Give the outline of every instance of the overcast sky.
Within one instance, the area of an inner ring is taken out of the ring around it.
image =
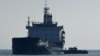
[[[53,21],[56,21],[60,24],[58,25],[63,25],[64,27],[64,29],[66,33],[66,41],[65,46],[66,48],[70,47],[74,47],[75,46],[79,48],[80,49],[100,49],[100,0],[48,0],[48,5],[50,8],[50,12],[52,13],[53,17]],[[0,49],[11,49],[12,47],[12,42],[11,42],[13,37],[23,37],[27,36],[27,29],[26,31],[25,27],[27,24],[27,17],[30,16],[32,21],[38,21],[42,22],[43,20],[43,14],[44,0],[0,0]]]

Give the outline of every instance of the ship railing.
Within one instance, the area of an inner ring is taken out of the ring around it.
[[[42,22],[32,22],[32,24],[45,24]],[[57,24],[57,22],[52,22],[52,24]]]
[[[32,22],[32,24],[43,24],[43,22]]]

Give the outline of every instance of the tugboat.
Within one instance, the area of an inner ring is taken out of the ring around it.
[[[28,36],[26,37],[19,37],[21,38],[17,37],[12,38],[12,50],[13,54],[17,54],[20,55],[18,54],[23,55],[38,55],[45,54],[43,55],[48,54],[64,54],[63,50],[62,52],[65,41],[65,37],[64,36],[65,32],[63,28],[63,26],[58,26],[58,23],[57,22],[53,22],[52,20],[52,16],[53,17],[51,13],[48,12],[49,8],[50,7],[46,6],[44,8],[44,20],[41,24],[41,22],[32,22],[32,26],[30,25],[31,21],[30,23],[30,17],[28,17],[28,23],[26,27],[26,28],[28,31]]]
[[[71,47],[67,50],[64,50],[64,54],[88,54],[88,51],[86,50],[79,50],[75,47]]]

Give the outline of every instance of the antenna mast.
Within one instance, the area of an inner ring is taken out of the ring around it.
[[[47,0],[45,0],[45,7],[47,7]]]
[[[49,8],[47,4],[47,0],[45,0],[45,2],[44,7],[45,5],[44,10],[44,14],[48,14],[48,12]]]
[[[28,17],[28,26],[30,26],[30,17],[28,15],[27,19]]]

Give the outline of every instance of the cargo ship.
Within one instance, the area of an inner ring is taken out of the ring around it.
[[[88,53],[87,51],[77,50],[77,48],[69,48],[69,50],[64,50],[65,38],[65,33],[64,28],[63,26],[59,26],[57,22],[53,22],[52,18],[53,18],[52,14],[50,12],[49,14],[49,9],[51,9],[47,6],[47,2],[46,5],[44,8],[43,22],[42,23],[40,22],[32,22],[30,21],[30,17],[28,17],[28,21],[26,27],[27,31],[28,30],[27,34],[28,32],[28,36],[26,37],[13,37],[12,40],[12,53],[15,55],[39,55],[58,54],[56,55],[61,54],[74,54],[78,53],[76,54]]]
[[[30,22],[30,17],[28,17],[28,22],[26,28],[28,31],[28,36],[26,37],[19,37],[21,38],[17,37],[12,38],[12,48],[13,54],[31,55],[31,54],[33,55],[37,55],[41,54],[39,55],[44,54],[64,54],[63,50],[62,52],[64,46],[65,40],[65,35],[64,37],[65,33],[65,30],[64,32],[63,26],[58,26],[58,23],[57,22],[53,22],[52,18],[53,18],[52,14],[48,12],[50,8],[47,6],[44,7],[44,13],[43,20],[42,24],[41,22]],[[33,25],[30,25],[31,24]]]

